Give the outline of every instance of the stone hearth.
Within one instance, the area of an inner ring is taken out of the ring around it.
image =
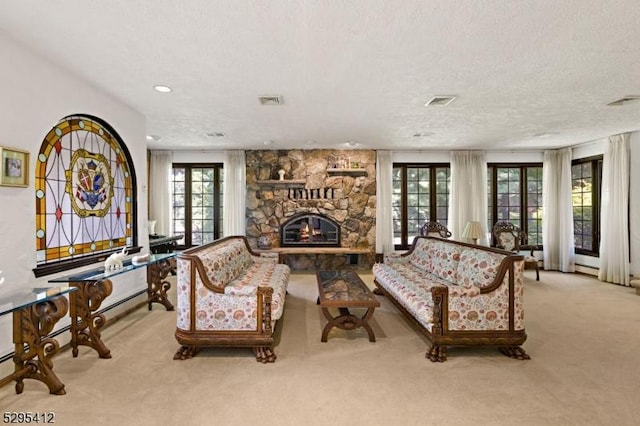
[[[350,266],[369,270],[374,262],[375,242],[376,190],[375,150],[258,150],[246,152],[247,203],[247,236],[252,247],[257,247],[257,239],[263,234],[270,234],[275,247],[280,243],[279,231],[282,224],[295,215],[310,213],[326,215],[340,226],[340,247],[370,249],[372,255],[361,255],[359,265],[352,265],[346,256],[334,255],[306,256],[288,256],[287,261],[293,270],[314,270],[317,261],[321,269],[338,269]],[[280,180],[280,170],[284,170],[284,180]]]

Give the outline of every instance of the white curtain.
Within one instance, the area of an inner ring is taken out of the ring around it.
[[[226,158],[224,165],[223,227],[223,236],[240,235],[245,235],[246,229],[246,170],[245,151],[225,151]]]
[[[171,235],[171,186],[170,186],[172,171],[172,152],[168,151],[150,151],[149,201],[149,208],[148,221],[156,220],[155,230],[156,234],[167,235]]]
[[[488,207],[487,200],[487,166],[484,151],[451,151],[451,181],[447,227],[452,233],[452,239],[461,240],[461,236],[468,221],[478,221],[482,228],[482,236],[477,243],[481,245],[488,245],[487,214]]]
[[[559,150],[548,150],[544,152],[543,173],[543,247],[544,270],[558,270],[564,272],[575,272],[575,253],[572,197],[571,164],[572,154],[571,147]]]
[[[629,232],[628,213],[629,199],[630,147],[629,134],[610,136],[603,158],[603,164],[601,196],[601,231],[599,269],[598,278],[603,281],[630,286],[629,245]]]
[[[376,253],[381,254],[388,254],[394,251],[393,234],[392,190],[393,156],[392,151],[387,151],[377,150],[376,178],[377,193],[376,214]]]

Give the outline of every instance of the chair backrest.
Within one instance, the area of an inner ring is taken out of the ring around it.
[[[495,246],[508,251],[517,252],[520,250],[520,246],[523,241],[526,240],[526,234],[517,226],[510,222],[502,221],[495,222],[493,229],[493,234],[495,241]]]
[[[446,239],[451,237],[452,233],[443,225],[437,222],[433,221],[429,221],[422,226],[420,230],[420,236],[426,236],[437,237]]]

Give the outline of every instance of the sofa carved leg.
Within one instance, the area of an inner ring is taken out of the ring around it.
[[[430,349],[426,354],[426,356],[430,361],[435,362],[442,362],[446,361],[447,358],[446,347],[433,345]]]
[[[504,347],[500,347],[498,348],[501,353],[511,358],[522,360],[526,360],[530,359],[530,357],[525,350],[518,346],[506,346]]]
[[[198,353],[199,350],[200,349],[194,346],[181,346],[175,354],[174,356],[174,360],[184,360],[189,359],[193,357]]]
[[[254,347],[253,350],[256,357],[256,361],[264,363],[271,363],[275,362],[276,358],[277,358],[271,347],[262,346],[260,347]]]

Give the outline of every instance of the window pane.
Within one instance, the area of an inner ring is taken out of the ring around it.
[[[402,246],[411,244],[413,237],[419,234],[420,227],[427,221],[446,221],[446,217],[450,180],[449,167],[439,167],[435,168],[429,165],[419,166],[394,165],[393,172],[393,192],[392,203],[394,223],[394,243]],[[407,177],[403,181],[403,176]],[[436,205],[432,205],[434,201]]]
[[[417,220],[419,219],[418,208],[416,207],[408,207],[407,210],[407,219],[410,220]]]
[[[188,165],[180,165],[173,168],[173,188],[172,201],[174,216],[172,232],[184,234],[186,238],[178,243],[182,245],[191,246],[209,242],[221,237],[223,209],[222,203],[223,197],[223,190],[222,186],[224,171],[221,165],[213,165],[209,167],[195,167]],[[188,186],[184,185],[189,182]]]
[[[572,197],[574,224],[574,236],[576,248],[589,252],[594,250],[594,228],[597,224],[593,220],[594,215],[593,170],[593,161],[586,161],[572,165]]]

